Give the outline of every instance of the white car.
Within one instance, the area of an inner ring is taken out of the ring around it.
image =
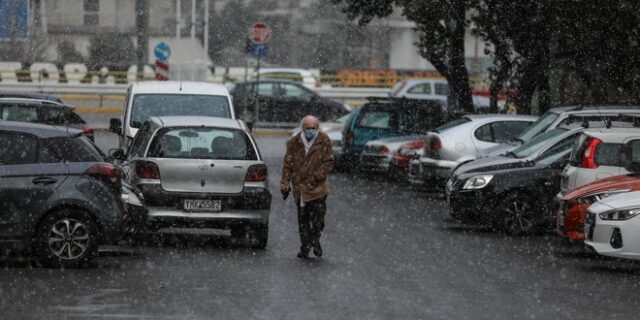
[[[410,142],[424,139],[424,135],[410,135],[406,136],[399,136],[381,139],[372,140],[366,143],[364,148],[360,156],[358,168],[364,171],[370,171],[382,173],[390,173],[391,163],[398,150],[404,145]]]
[[[447,80],[423,79],[413,79],[409,80],[401,81],[395,84],[390,91],[389,96],[397,98],[436,100],[440,102],[442,106],[446,109],[448,102],[449,88]],[[488,108],[490,104],[490,99],[486,97],[477,95],[472,95],[473,106],[477,109]]]
[[[572,153],[569,164],[565,167],[562,173],[561,190],[563,194],[591,182],[601,179],[630,173],[625,168],[626,157],[624,145],[633,141],[640,141],[640,128],[600,128],[586,130],[577,143]]]
[[[111,118],[109,130],[119,135],[119,148],[125,149],[130,143],[143,123],[152,116],[191,116],[214,117],[236,119],[231,96],[224,85],[201,82],[173,81],[151,81],[149,82],[140,82],[129,85],[121,118]]]
[[[288,80],[292,81],[297,82],[310,89],[315,89],[321,87],[321,82],[318,75],[314,74],[311,70],[306,69],[290,68],[261,68],[258,73],[259,73],[261,78],[275,79],[284,80]],[[257,72],[252,77],[253,79],[257,78]]]
[[[640,260],[640,191],[635,191],[611,196],[595,203],[590,206],[587,211],[587,217],[583,232],[587,235],[586,246],[601,255],[613,257]]]
[[[536,116],[514,115],[468,115],[447,123],[431,132],[427,132],[424,154],[418,159],[411,162],[409,173],[409,180],[412,185],[416,186],[431,182],[445,182],[456,167],[462,164],[476,159],[480,153],[496,145],[510,141],[536,120]]]

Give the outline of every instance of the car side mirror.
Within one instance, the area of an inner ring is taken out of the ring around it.
[[[131,126],[133,128],[140,128],[142,125],[143,124],[139,121],[132,121]]]
[[[122,133],[122,124],[121,119],[117,118],[111,118],[110,121],[109,127],[109,131],[110,131],[119,135],[123,134]]]
[[[109,152],[109,156],[114,159],[117,160],[122,161],[126,160],[126,155],[124,150],[122,149],[110,149]]]

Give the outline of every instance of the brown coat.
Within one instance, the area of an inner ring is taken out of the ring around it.
[[[325,132],[319,132],[313,144],[305,156],[304,144],[301,139],[301,132],[288,140],[286,152],[284,158],[281,183],[281,188],[288,188],[291,182],[295,200],[298,204],[301,196],[304,202],[309,202],[323,197],[327,195],[329,191],[327,179],[328,174],[332,171],[334,164],[334,156],[330,139]]]

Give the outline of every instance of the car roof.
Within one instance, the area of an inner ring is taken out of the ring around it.
[[[23,104],[40,105],[44,105],[54,107],[61,107],[72,108],[72,107],[61,103],[49,100],[29,98],[9,97],[0,97],[0,103],[16,103]]]
[[[495,120],[536,120],[539,116],[526,115],[522,115],[500,114],[469,114],[463,116],[475,122],[487,122]]]
[[[43,138],[66,137],[70,135],[74,135],[78,134],[82,132],[82,130],[77,129],[70,127],[58,126],[54,126],[36,123],[23,122],[5,121],[0,121],[1,125],[0,130],[5,131],[9,131],[30,134]]]
[[[556,107],[549,109],[549,112],[562,113],[591,113],[604,112],[609,113],[614,112],[618,110],[621,112],[635,111],[640,112],[640,105],[625,105],[621,104],[603,105],[586,104],[584,105],[580,105],[564,106]]]
[[[259,72],[260,74],[265,73],[298,73],[302,75],[312,75],[311,71],[305,69],[297,68],[261,68]]]
[[[240,121],[233,119],[213,117],[193,116],[164,116],[160,117],[150,117],[148,120],[160,127],[171,127],[194,126],[199,126],[218,127],[243,130],[244,128]]]
[[[621,143],[625,140],[631,136],[640,136],[640,127],[635,127],[631,126],[629,127],[622,127],[600,128],[594,128],[585,130],[586,135],[600,139],[604,142],[615,143]]]
[[[25,98],[30,99],[45,100],[60,103],[64,102],[57,96],[40,93],[26,92],[22,92],[4,91],[0,93],[0,98]]]
[[[426,78],[428,79],[411,79],[405,80],[403,81],[407,84],[429,83],[443,83],[447,84],[448,82],[444,79],[430,79]]]
[[[189,94],[212,95],[227,96],[229,95],[228,91],[224,85],[204,82],[180,81],[149,81],[147,82],[139,82],[131,84],[131,90],[133,94],[145,93],[168,94]]]
[[[284,79],[264,78],[266,79],[261,79],[260,82],[282,83],[289,83],[299,85],[301,84],[298,82],[293,81],[285,79]],[[257,83],[257,79],[249,79],[251,80],[243,81],[239,81],[234,84],[236,85],[241,85],[252,84]]]

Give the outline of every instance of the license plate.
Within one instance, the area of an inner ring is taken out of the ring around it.
[[[187,211],[221,211],[221,200],[183,200],[183,209]]]

